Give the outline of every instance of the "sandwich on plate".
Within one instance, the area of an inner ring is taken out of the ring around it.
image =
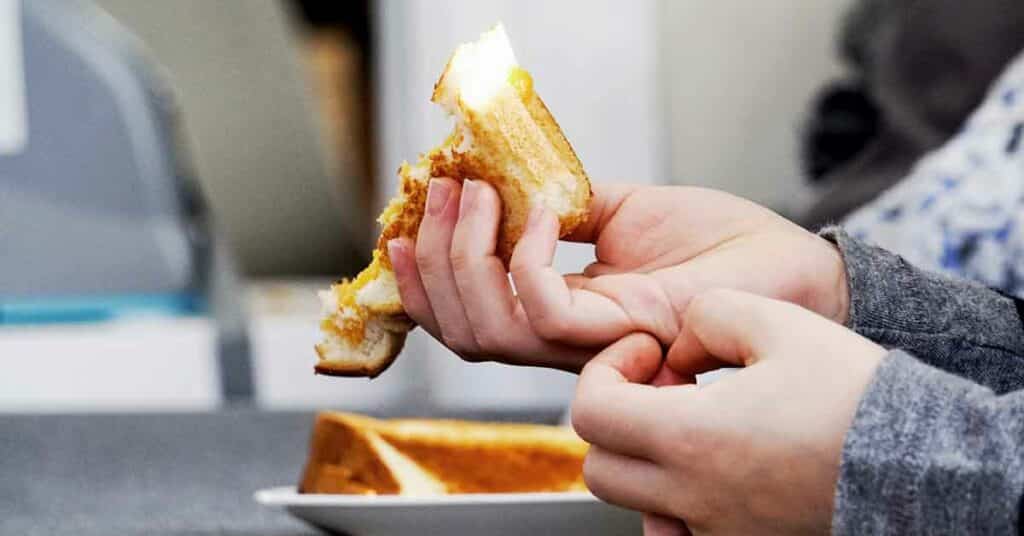
[[[423,214],[430,177],[483,180],[494,186],[502,199],[503,212],[496,253],[507,264],[532,208],[542,204],[559,217],[563,237],[587,218],[591,191],[587,174],[556,122],[536,92],[530,74],[519,66],[503,28],[500,24],[473,43],[458,46],[433,90],[432,100],[454,118],[454,130],[440,146],[422,155],[416,164],[403,163],[399,170],[400,190],[377,220],[383,228],[371,264],[353,279],[343,281],[320,293],[325,312],[321,325],[323,340],[315,347],[320,359],[314,370],[319,374],[343,376],[377,376],[395,360],[413,324],[404,311],[386,248],[387,241],[397,237],[415,238]]]
[[[335,412],[324,412],[318,415],[313,431],[309,455],[299,486],[299,493],[427,496],[463,493],[503,493],[585,491],[582,473],[583,462],[588,446],[568,428],[545,425],[485,423],[464,421],[413,419],[380,420],[358,415]]]

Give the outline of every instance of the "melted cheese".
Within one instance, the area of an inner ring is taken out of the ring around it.
[[[379,276],[381,270],[380,257],[380,252],[375,250],[373,254],[373,261],[352,280],[347,279],[332,287],[336,306],[336,311],[328,318],[321,322],[321,329],[334,333],[344,338],[354,346],[360,345],[365,337],[365,324],[370,316],[370,311],[358,303],[357,299],[359,291]]]

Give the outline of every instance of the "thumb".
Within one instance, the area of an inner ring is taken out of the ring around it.
[[[717,367],[708,367],[709,361],[716,361],[724,366],[748,366],[770,355],[779,341],[791,336],[813,314],[795,305],[735,290],[715,289],[697,295],[690,301],[684,314],[683,327],[668,353],[667,362],[676,372],[684,374],[702,372]]]
[[[593,184],[588,217],[563,239],[570,242],[597,243],[608,224],[613,221],[618,212],[630,195],[641,187],[637,185],[611,184]]]

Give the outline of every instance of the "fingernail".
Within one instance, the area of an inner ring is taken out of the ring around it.
[[[427,213],[433,216],[440,214],[446,205],[451,192],[451,187],[446,181],[431,180],[428,188]]]
[[[462,220],[463,216],[471,211],[475,205],[479,190],[479,186],[474,180],[467,179],[462,182],[462,193],[459,210],[458,219]]]
[[[389,257],[391,260],[393,266],[396,259],[400,259],[402,252],[402,247],[400,239],[396,238],[388,241],[386,245]]]

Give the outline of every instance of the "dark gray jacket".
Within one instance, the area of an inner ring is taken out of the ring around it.
[[[895,254],[857,242],[837,228],[824,229],[822,235],[838,244],[846,263],[851,298],[849,328],[893,350],[883,360],[862,399],[844,444],[832,528],[835,534],[1010,534],[1018,532],[1024,483],[1024,337],[1021,302],[971,282],[960,281],[914,268]]]
[[[904,178],[921,157],[946,143],[972,111],[980,105],[993,80],[1024,47],[1024,3],[1019,0],[855,0],[841,27],[840,55],[854,79],[838,87],[861,89],[871,107],[851,95],[837,99],[842,93],[824,91],[815,114],[804,128],[804,154],[808,170],[813,174],[817,161],[828,169],[818,201],[799,221],[815,229],[820,223],[836,221],[875,198],[879,194]]]

